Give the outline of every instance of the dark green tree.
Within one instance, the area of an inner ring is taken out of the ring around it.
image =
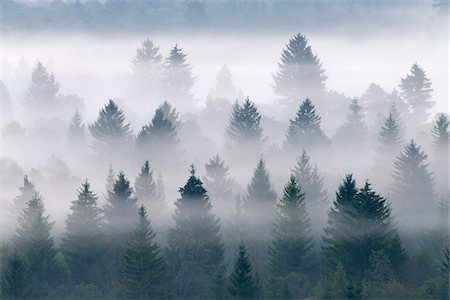
[[[311,100],[307,98],[307,99],[303,101],[298,110],[294,119],[289,121],[289,126],[284,144],[284,147],[288,149],[295,149],[301,147],[308,149],[326,145],[330,142],[323,132],[320,126],[321,118],[316,112],[315,108]]]
[[[165,267],[164,262],[159,245],[155,241],[155,234],[152,229],[145,208],[142,204],[139,210],[139,218],[134,231],[130,234],[124,255],[124,262],[123,269],[124,277],[122,283],[123,295],[129,299],[153,299],[158,297],[162,291],[162,285],[164,281],[164,277]]]
[[[83,122],[82,117],[78,110],[76,110],[72,118],[72,120],[69,126],[68,133],[68,137],[69,143],[71,147],[80,147],[85,146],[86,140],[86,134],[85,125]]]
[[[191,89],[196,79],[192,75],[192,67],[186,60],[187,55],[182,51],[184,50],[176,45],[170,50],[169,56],[166,59],[164,67],[162,82],[162,92],[164,97],[175,103],[178,108],[185,110],[191,107],[194,105]]]
[[[254,157],[255,154],[261,153],[264,145],[263,130],[260,125],[261,115],[258,111],[256,105],[247,97],[242,105],[236,102],[233,107],[232,113],[230,118],[230,122],[226,130],[226,150],[230,157],[238,159],[239,158],[244,161],[250,157]]]
[[[125,117],[124,113],[116,104],[113,100],[109,100],[109,102],[100,110],[99,115],[96,121],[89,125],[89,131],[94,141],[93,147],[99,154],[107,154],[124,153],[130,145],[131,139],[131,132],[129,128],[130,124],[125,122]]]
[[[435,199],[435,195],[433,189],[434,182],[431,174],[428,170],[429,164],[426,162],[427,156],[412,139],[405,147],[403,151],[394,162],[394,166],[392,190],[393,206],[399,222],[401,226],[413,230],[414,224],[419,224],[428,228],[433,224],[429,223],[434,219],[430,216],[434,215]]]
[[[223,264],[224,254],[224,246],[221,240],[219,220],[211,213],[212,207],[208,196],[201,181],[195,174],[195,170],[192,165],[190,177],[184,187],[180,188],[181,197],[176,201],[174,217],[175,225],[169,230],[167,255],[169,267],[169,274],[172,274],[172,284],[175,298],[221,298],[225,295],[218,295],[216,291],[221,291],[222,282],[217,280],[223,277],[224,268]]]
[[[158,193],[156,189],[156,185],[153,176],[153,172],[150,167],[149,161],[147,159],[143,165],[139,174],[135,181],[135,194],[139,202],[143,204],[150,212],[150,214],[156,216],[160,213],[164,206],[164,200]]]
[[[279,71],[273,76],[275,82],[274,89],[275,93],[281,97],[288,105],[301,99],[315,96],[319,93],[324,90],[326,77],[325,72],[319,59],[312,51],[305,36],[301,34],[297,34],[291,38],[281,53],[281,59],[278,65]]]
[[[8,258],[5,266],[2,266],[1,279],[1,287],[0,294],[2,299],[24,299],[28,297],[30,293],[30,288],[28,284],[28,272],[25,260],[20,256],[16,250],[8,256]]]
[[[50,231],[54,225],[45,214],[44,205],[41,196],[35,194],[27,203],[27,205],[22,212],[14,239],[15,246],[19,253],[24,259],[29,270],[30,270],[28,278],[31,292],[29,297],[38,298],[42,298],[46,296],[51,288],[57,285],[62,279],[62,270],[57,260],[57,251],[55,247],[53,239],[50,235]]]
[[[358,104],[358,100],[354,99],[349,107],[350,112],[346,115],[346,121],[343,125],[338,128],[335,134],[334,139],[335,142],[340,145],[345,145],[348,147],[356,145],[363,145],[366,141],[368,130],[366,124],[365,124],[363,115],[361,111],[362,107]]]
[[[101,265],[102,257],[104,254],[104,242],[105,242],[101,215],[101,211],[97,204],[97,197],[91,189],[89,182],[85,180],[78,191],[77,199],[71,202],[71,212],[66,221],[66,231],[62,241],[61,249],[62,253],[71,273],[72,278],[76,284],[81,284],[98,283],[101,275],[99,265]]]
[[[252,266],[245,246],[242,240],[238,247],[238,252],[235,258],[234,263],[233,271],[230,275],[230,284],[229,291],[232,296],[232,299],[257,299],[258,286],[252,271]]]
[[[411,124],[417,123],[422,124],[426,122],[428,115],[428,110],[432,108],[435,104],[431,99],[433,90],[431,87],[431,82],[426,75],[425,71],[416,63],[411,66],[410,73],[406,77],[401,79],[400,88],[402,97],[405,99],[411,110]]]

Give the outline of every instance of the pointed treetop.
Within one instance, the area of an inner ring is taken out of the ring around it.
[[[194,164],[192,163],[190,166],[190,171],[189,171],[191,175],[191,176],[195,176],[195,172],[196,172]]]

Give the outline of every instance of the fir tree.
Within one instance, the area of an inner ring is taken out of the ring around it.
[[[268,209],[271,210],[275,207],[277,195],[272,186],[267,168],[263,159],[261,158],[258,163],[256,167],[250,184],[248,184],[246,201],[245,205],[248,212],[255,211],[253,205],[258,206],[267,206]]]
[[[184,50],[176,45],[170,50],[169,56],[166,59],[163,73],[162,84],[162,90],[164,97],[175,103],[180,109],[184,110],[190,107],[194,104],[191,92],[191,89],[195,81],[194,77],[192,75],[192,67],[186,60],[187,55],[182,51]]]
[[[136,54],[132,61],[132,67],[131,88],[134,96],[143,99],[146,97],[153,97],[158,96],[161,80],[163,68],[163,59],[158,46],[153,43],[150,39],[146,39],[141,43],[141,47],[136,50]]]
[[[232,299],[253,299],[257,298],[257,283],[252,272],[252,266],[245,246],[242,240],[238,247],[238,252],[235,258],[233,270],[230,276],[230,283],[229,291],[232,296]]]
[[[315,96],[319,93],[324,90],[326,77],[319,59],[312,51],[307,39],[304,35],[298,34],[291,38],[281,53],[281,60],[278,64],[279,71],[273,76],[275,81],[274,90],[276,94],[280,96],[289,104],[300,99],[308,97]]]
[[[214,207],[217,212],[225,212],[230,211],[231,206],[232,188],[233,181],[229,177],[228,171],[229,169],[225,164],[221,157],[217,153],[206,165],[205,163],[206,174],[203,178],[204,183],[207,190],[212,203]]]
[[[220,290],[222,283],[217,281],[217,279],[223,277],[224,268],[223,264],[224,252],[224,247],[221,240],[219,220],[211,213],[212,207],[210,201],[201,181],[195,174],[195,170],[192,165],[190,177],[184,187],[180,188],[181,197],[176,201],[174,217],[175,225],[169,230],[168,239],[168,248],[167,252],[169,265],[173,280],[172,279],[173,288],[176,298],[191,298],[220,297],[214,292]]]
[[[27,92],[27,103],[29,107],[40,114],[46,113],[45,115],[55,112],[55,110],[59,104],[60,96],[58,95],[59,89],[59,84],[55,80],[54,75],[49,73],[46,68],[42,63],[38,61],[36,67],[33,69],[31,79],[31,84]]]
[[[314,235],[320,232],[325,224],[326,216],[324,213],[328,207],[328,195],[326,190],[324,187],[324,180],[320,174],[317,166],[312,164],[309,157],[304,150],[298,159],[293,171],[298,183],[302,188],[305,198],[305,206],[309,214],[315,218],[313,226]]]
[[[341,145],[363,145],[367,137],[367,126],[365,125],[363,116],[361,112],[362,108],[358,103],[358,99],[354,99],[349,107],[350,113],[346,117],[346,122],[340,127],[337,130],[334,137],[335,142]]]
[[[105,242],[100,208],[97,205],[97,197],[90,187],[89,181],[85,180],[78,192],[77,200],[72,201],[71,212],[66,221],[66,233],[62,240],[61,250],[71,272],[72,278],[76,283],[85,283],[83,284],[95,283],[98,278],[100,270],[97,267],[104,253],[103,248]]]
[[[432,175],[428,170],[427,156],[412,139],[405,147],[403,151],[394,162],[393,183],[392,188],[393,202],[393,206],[396,211],[396,214],[401,225],[412,229],[412,226],[418,222],[423,226],[429,226],[434,214],[435,197],[433,189],[433,180]]]
[[[449,158],[449,135],[450,137],[449,128],[449,121],[447,115],[442,113],[437,116],[432,131],[434,151],[434,161],[433,159],[435,173],[436,183],[436,191],[441,194],[444,195],[449,192]]]
[[[290,179],[284,188],[283,196],[277,205],[278,207],[273,226],[272,233],[273,239],[268,251],[268,258],[270,274],[274,277],[284,277],[291,273],[305,274],[310,272],[310,267],[312,241],[310,218],[305,206],[305,197],[293,174]],[[296,298],[295,294],[290,296]]]
[[[79,147],[84,145],[86,141],[86,135],[85,126],[83,122],[81,114],[76,110],[72,118],[71,124],[69,125],[68,136],[69,142],[71,146]]]
[[[393,112],[390,112],[388,117],[385,120],[383,125],[380,130],[378,140],[381,145],[380,151],[383,151],[383,154],[391,153],[396,151],[401,144],[401,140],[399,132],[400,128],[400,125]]]
[[[439,113],[434,123],[434,125],[432,131],[433,141],[433,145],[437,148],[443,147],[448,149],[449,140],[450,138],[449,127],[449,123],[448,116],[443,113]]]
[[[134,231],[130,234],[124,255],[124,264],[123,268],[124,278],[122,282],[123,294],[126,298],[133,299],[138,299],[157,298],[161,291],[164,275],[164,263],[159,245],[154,241],[155,235],[152,229],[144,206],[139,207],[139,218]]]
[[[175,108],[169,103],[169,102],[165,101],[157,108],[160,108],[162,111],[165,119],[169,120],[175,128],[175,129],[179,129],[181,126],[181,122],[179,114]]]
[[[25,259],[28,270],[31,270],[28,277],[31,292],[30,296],[34,298],[42,298],[46,296],[50,288],[56,285],[62,278],[62,272],[56,258],[57,252],[53,239],[50,235],[50,231],[55,224],[48,221],[49,217],[45,213],[43,202],[41,198],[37,193],[28,202],[19,219],[19,224],[14,239],[15,246],[18,250],[20,255]]]
[[[96,151],[101,154],[105,154],[124,153],[129,145],[131,138],[131,132],[129,128],[130,124],[129,123],[125,124],[125,116],[123,112],[116,104],[113,100],[110,100],[100,111],[97,119],[94,123],[89,125],[89,131],[94,141],[93,145]]]
[[[13,225],[13,229],[15,227],[22,212],[27,206],[27,202],[32,199],[32,198],[36,193],[35,186],[29,179],[27,175],[25,175],[23,179],[23,186],[19,188],[19,190],[20,194],[13,199],[13,203],[10,212],[11,210],[11,216]]]
[[[150,214],[154,214],[156,216],[160,213],[164,206],[164,199],[161,198],[156,189],[156,184],[153,178],[153,173],[150,167],[148,160],[146,160],[141,168],[139,175],[135,181],[135,194],[139,202],[143,204],[150,212]]]
[[[30,293],[30,288],[28,284],[28,280],[27,276],[28,272],[24,259],[20,256],[16,250],[15,249],[11,255],[8,258],[5,266],[2,266],[1,279],[1,287],[0,294],[2,299],[24,299],[28,297]]]
[[[401,84],[399,85],[401,92],[402,97],[406,100],[411,110],[411,120],[415,123],[422,124],[426,122],[428,115],[427,111],[433,107],[435,103],[431,99],[433,89],[431,87],[431,81],[427,77],[424,70],[416,63],[411,66],[410,73],[406,77],[401,79]]]
[[[155,190],[157,198],[158,199],[163,203],[165,203],[165,189],[162,175],[159,172],[158,177],[155,186]]]
[[[108,169],[107,177],[106,178],[105,189],[107,192],[107,193],[111,191],[112,193],[114,186],[115,178],[116,176],[112,167],[112,165],[110,165]]]
[[[265,139],[263,137],[263,130],[260,125],[261,115],[258,111],[254,103],[247,97],[242,105],[236,102],[233,107],[229,125],[226,130],[226,149],[230,156],[236,158],[241,158],[241,160],[245,160],[261,152],[264,144]]]
[[[217,98],[221,98],[229,100],[233,100],[235,99],[237,95],[237,91],[231,77],[232,77],[230,70],[226,64],[224,64],[218,73],[216,77],[216,82],[215,87],[212,92],[213,97]]]
[[[320,127],[321,118],[316,113],[316,111],[312,101],[307,98],[300,106],[297,112],[294,120],[289,120],[289,126],[284,145],[285,148],[298,148],[299,146],[305,148],[312,148],[325,145],[329,143],[328,139],[325,135]]]

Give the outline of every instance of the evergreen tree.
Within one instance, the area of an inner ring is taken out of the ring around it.
[[[314,218],[312,226],[314,234],[315,235],[319,234],[326,222],[326,217],[325,213],[328,208],[328,195],[326,190],[324,187],[324,179],[320,174],[317,166],[312,164],[309,157],[304,150],[298,159],[293,171],[298,183],[302,188],[302,192],[304,193],[306,210]]]
[[[159,46],[155,45],[150,39],[146,39],[141,43],[141,47],[136,50],[136,54],[132,61],[132,67],[131,87],[133,96],[141,99],[158,96],[163,69],[163,58],[160,52]]]
[[[229,68],[226,64],[224,64],[218,73],[216,77],[216,82],[215,87],[212,92],[213,97],[217,98],[221,98],[229,100],[233,100],[236,98],[237,94],[237,90],[232,80],[232,76],[231,72]]]
[[[260,125],[261,115],[258,111],[254,103],[247,97],[242,105],[236,102],[233,107],[229,125],[226,130],[226,149],[229,155],[234,158],[239,158],[244,161],[250,157],[252,157],[256,154],[261,153],[265,140],[263,137],[263,130]]]
[[[361,112],[362,108],[358,103],[358,99],[354,99],[349,107],[350,113],[346,117],[346,122],[340,127],[337,130],[334,137],[335,142],[341,145],[353,146],[358,145],[363,145],[367,137],[368,130],[366,125],[365,125],[363,116]]]
[[[403,151],[394,162],[393,182],[392,189],[393,202],[392,203],[399,221],[402,226],[413,230],[414,224],[419,224],[422,226],[428,227],[433,224],[428,223],[433,220],[435,199],[433,188],[433,180],[432,175],[428,170],[427,156],[412,139],[405,147]]]
[[[320,127],[321,119],[316,113],[316,111],[312,101],[307,98],[300,106],[297,112],[294,120],[289,120],[289,126],[284,145],[285,148],[297,148],[300,146],[304,148],[314,148],[319,146],[323,146],[329,143],[328,139],[325,135]]]
[[[437,116],[432,131],[434,151],[434,166],[436,182],[436,189],[439,193],[444,195],[450,191],[449,186],[450,184],[448,175],[449,169],[449,142],[450,138],[449,127],[449,121],[447,115],[442,113]]]
[[[186,60],[187,55],[182,51],[184,50],[176,45],[170,50],[169,56],[166,59],[163,73],[162,84],[162,88],[163,96],[176,104],[180,109],[185,110],[189,108],[194,104],[191,92],[191,89],[196,79],[192,75],[192,67]]]
[[[129,146],[131,139],[131,132],[129,128],[130,124],[129,123],[125,124],[125,116],[123,112],[116,104],[113,100],[109,100],[109,102],[100,110],[98,118],[94,123],[89,125],[89,131],[94,140],[93,146],[98,153],[105,154],[124,153]]]
[[[273,76],[275,82],[274,89],[275,93],[281,97],[286,102],[290,104],[303,98],[317,96],[325,87],[326,76],[319,59],[312,51],[307,39],[304,35],[298,34],[291,38],[281,53],[281,60],[278,64],[279,71]]]
[[[32,199],[32,197],[36,194],[35,185],[29,180],[28,175],[25,175],[23,179],[23,186],[19,188],[20,194],[13,199],[12,207],[10,209],[13,228],[15,227],[19,220],[19,218],[22,212],[27,206],[27,202]]]
[[[401,140],[399,132],[400,128],[400,125],[393,112],[390,112],[388,117],[385,120],[384,124],[381,128],[379,134],[378,140],[381,145],[380,151],[383,151],[384,154],[395,152],[398,148],[401,143]]]
[[[5,266],[2,266],[1,279],[1,287],[0,294],[2,299],[24,299],[28,297],[30,293],[30,288],[28,284],[28,280],[27,276],[28,272],[24,259],[19,255],[17,251],[14,251],[8,258]]]
[[[34,298],[42,298],[46,296],[51,287],[54,287],[62,278],[62,272],[56,258],[57,252],[53,239],[50,235],[50,231],[55,224],[48,221],[49,217],[45,214],[44,205],[41,196],[36,194],[28,202],[19,219],[19,224],[14,239],[15,246],[21,256],[25,259],[28,270],[30,270],[28,279],[30,284],[30,296]]]
[[[219,220],[211,213],[212,208],[209,198],[200,179],[196,176],[194,167],[192,165],[190,177],[184,187],[180,188],[181,197],[176,201],[174,217],[175,225],[169,230],[167,256],[170,269],[169,273],[172,274],[172,279],[173,290],[176,298],[201,298],[210,297],[219,298],[224,295],[217,295],[215,291],[221,291],[220,287],[223,283],[216,279],[223,277],[224,268],[223,264],[224,252],[224,247],[221,241],[220,228]]]
[[[162,110],[165,119],[169,120],[175,128],[175,129],[179,129],[181,126],[181,122],[179,114],[176,110],[169,102],[165,101],[158,107]]]
[[[233,181],[229,177],[228,171],[229,169],[225,164],[221,157],[217,153],[206,165],[205,163],[206,174],[203,178],[204,183],[207,190],[212,203],[215,209],[218,213],[230,211],[231,207],[232,187]],[[227,217],[229,216],[222,213],[222,217]]]
[[[432,131],[433,141],[433,145],[438,148],[440,147],[444,147],[448,148],[449,140],[450,136],[449,129],[449,122],[448,117],[444,113],[440,113],[437,117],[434,124]]]
[[[242,197],[238,194],[235,201],[230,220],[229,231],[229,240],[234,243],[245,238],[247,238],[248,230],[246,222],[246,217],[243,206],[243,201]]]
[[[112,165],[109,166],[107,176],[106,178],[105,189],[107,192],[107,194],[110,190],[112,193],[114,186],[115,178],[116,176],[112,167]]]
[[[409,106],[411,111],[411,118],[412,124],[417,123],[422,124],[426,122],[428,115],[427,110],[431,109],[435,104],[431,99],[433,89],[431,87],[431,81],[427,77],[425,71],[416,63],[411,66],[410,73],[406,77],[401,79],[401,84],[399,85],[401,92],[402,97],[405,99]]]
[[[133,299],[138,299],[157,298],[161,291],[164,275],[164,263],[159,245],[154,241],[155,235],[151,227],[145,208],[142,204],[139,210],[139,218],[134,231],[130,234],[124,255],[124,264],[123,268],[124,278],[122,284],[123,294],[126,298]]]
[[[382,87],[372,82],[360,98],[360,102],[370,114],[366,114],[366,121],[370,128],[377,127],[381,123],[384,116],[385,108],[389,103],[389,95],[384,91]]]
[[[85,126],[83,122],[81,114],[76,110],[72,118],[71,124],[69,125],[68,136],[69,142],[71,146],[79,147],[84,145],[86,142],[86,137]]]
[[[146,160],[143,165],[139,174],[135,181],[135,194],[139,202],[143,204],[150,212],[150,214],[154,214],[154,218],[159,215],[164,207],[164,200],[158,193],[156,188],[156,184],[153,178],[153,173],[150,167],[148,160]]]
[[[155,190],[157,198],[163,203],[165,203],[165,189],[163,181],[163,178],[160,172],[158,175],[158,177],[155,186]]]
[[[252,272],[252,266],[245,246],[242,240],[238,248],[238,252],[235,258],[233,270],[230,276],[230,283],[229,291],[233,299],[253,299],[257,298],[257,283]]]
[[[35,68],[33,69],[31,79],[31,84],[27,92],[27,96],[26,103],[30,109],[37,113],[41,116],[52,114],[54,113],[59,104],[60,98],[58,94],[59,90],[59,84],[55,80],[54,75],[49,73],[46,68],[42,63],[38,61]]]
[[[390,207],[385,198],[377,194],[372,189],[368,181],[363,188],[357,190],[355,182],[351,175],[347,175],[343,183],[339,188],[336,194],[336,199],[332,208],[329,213],[329,224],[325,231],[325,236],[324,257],[332,271],[339,263],[341,263],[351,280],[358,280],[363,277],[369,267],[370,257],[373,251],[384,250],[394,268],[397,272],[406,259],[406,254],[401,244],[395,228],[392,223]]]
[[[268,251],[268,258],[270,274],[274,277],[284,277],[291,273],[306,274],[310,272],[312,248],[312,239],[310,222],[310,218],[305,206],[305,197],[293,174],[284,188],[283,196],[277,205],[278,207],[273,226],[272,233],[273,239]],[[299,295],[289,295],[295,299]]]
[[[66,221],[66,233],[62,240],[61,250],[71,272],[72,279],[79,284],[97,283],[101,271],[97,268],[104,254],[104,236],[102,220],[100,216],[101,212],[97,205],[97,197],[90,187],[89,181],[85,180],[78,192],[77,199],[71,202],[71,212]]]

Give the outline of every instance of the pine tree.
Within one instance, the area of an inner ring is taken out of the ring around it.
[[[191,89],[196,79],[192,75],[192,67],[186,60],[187,55],[182,51],[184,50],[176,45],[170,50],[169,56],[166,59],[163,73],[162,88],[163,96],[173,102],[179,109],[185,110],[189,108],[194,104],[191,92]]]
[[[220,290],[220,286],[224,283],[216,281],[223,276],[224,268],[223,264],[224,254],[224,247],[221,241],[220,227],[219,220],[211,213],[212,207],[207,194],[200,179],[196,176],[194,167],[192,165],[190,177],[184,187],[180,188],[181,197],[176,201],[174,217],[175,225],[169,230],[167,255],[170,269],[169,273],[172,274],[172,283],[176,298],[199,298],[212,297],[217,298],[221,296],[214,292]]]
[[[427,110],[431,109],[435,104],[431,99],[432,95],[431,81],[427,77],[425,71],[416,63],[411,66],[410,73],[406,77],[401,79],[401,84],[399,85],[401,92],[402,97],[405,99],[409,106],[411,111],[411,121],[421,124],[425,123],[427,119],[428,115]]]
[[[69,126],[68,135],[68,139],[71,147],[72,146],[79,147],[84,145],[86,142],[86,137],[85,126],[83,122],[81,114],[76,110],[72,118],[71,124]]]
[[[125,124],[125,116],[123,112],[116,104],[113,100],[109,100],[109,102],[100,110],[98,118],[94,123],[89,125],[89,131],[94,140],[94,144],[93,145],[96,151],[101,154],[107,154],[124,153],[130,145],[129,144],[131,140],[131,132],[129,128],[130,124],[129,123]]]
[[[402,246],[398,235],[392,221],[390,208],[385,198],[373,191],[369,183],[366,182],[364,187],[358,190],[356,189],[356,185],[351,175],[347,175],[343,183],[339,188],[337,193],[333,208],[329,212],[329,224],[325,231],[326,236],[324,238],[325,245],[324,250],[324,257],[327,261],[328,267],[332,270],[340,263],[341,263],[351,280],[358,280],[363,277],[369,267],[370,257],[373,251],[384,250],[394,268],[397,272],[405,261],[406,257],[406,253]]]
[[[324,90],[326,77],[319,59],[312,51],[307,39],[304,35],[298,34],[291,38],[281,53],[281,60],[278,64],[279,71],[273,76],[275,81],[274,90],[277,95],[281,96],[283,100],[289,104],[303,98],[315,96],[319,93]]]
[[[400,225],[412,229],[417,222],[426,227],[433,224],[428,223],[433,219],[435,201],[435,197],[433,189],[433,180],[432,175],[428,170],[429,164],[426,162],[427,156],[412,139],[405,147],[403,151],[394,162],[393,183],[392,187],[393,207],[395,209]]]
[[[258,163],[255,169],[251,182],[248,186],[247,191],[247,196],[245,202],[245,206],[248,213],[255,212],[255,206],[266,206],[270,211],[274,208],[276,203],[277,195],[272,186],[267,168],[263,159],[261,158]]]
[[[181,122],[179,114],[177,111],[169,102],[165,101],[158,107],[162,110],[165,119],[169,120],[175,128],[176,129],[180,129],[181,125]]]
[[[229,155],[234,158],[239,158],[244,161],[256,154],[261,153],[264,145],[263,130],[260,125],[261,115],[258,111],[254,103],[247,97],[242,105],[236,102],[233,107],[229,125],[226,130],[226,149]]]
[[[136,54],[132,61],[132,67],[131,88],[133,96],[143,99],[150,97],[154,97],[159,95],[159,91],[163,69],[163,58],[160,52],[159,46],[155,45],[150,39],[146,39],[141,43],[141,47],[136,50]]]
[[[358,99],[354,99],[349,107],[350,113],[346,117],[346,122],[340,127],[337,130],[334,137],[335,142],[341,145],[353,146],[358,145],[364,145],[367,136],[368,129],[364,122],[364,118],[361,112],[362,108],[358,103]]]
[[[161,291],[164,275],[164,263],[160,247],[155,241],[155,234],[152,229],[145,208],[142,204],[139,210],[139,218],[134,231],[130,234],[124,255],[124,264],[123,268],[124,278],[122,282],[123,295],[127,298],[132,299],[138,299],[157,298]]]
[[[2,266],[1,279],[1,287],[0,294],[2,299],[24,299],[28,297],[30,293],[30,288],[28,284],[28,280],[27,276],[28,272],[24,259],[20,256],[16,250],[15,249],[11,255],[8,258],[5,266]]]
[[[60,98],[58,94],[59,90],[59,84],[55,80],[54,75],[49,73],[46,68],[42,63],[38,61],[35,68],[33,69],[31,79],[31,84],[27,92],[27,97],[26,104],[37,113],[42,116],[52,114],[54,113],[59,104]]]
[[[237,90],[232,80],[232,76],[231,72],[229,68],[226,64],[224,64],[218,73],[216,77],[216,80],[215,87],[212,92],[213,97],[216,98],[221,98],[229,100],[233,100],[236,98],[237,94]]]
[[[135,181],[135,194],[139,202],[143,204],[150,212],[150,214],[154,214],[156,216],[160,213],[164,206],[164,200],[158,194],[156,188],[156,183],[154,182],[152,169],[151,171],[150,167],[149,160],[146,160],[141,168],[139,175]]]
[[[314,235],[317,235],[322,229],[326,222],[326,216],[324,212],[328,209],[328,195],[326,190],[324,187],[324,179],[320,174],[317,166],[312,164],[309,157],[304,150],[298,159],[293,171],[298,183],[302,188],[305,198],[305,205],[308,212],[314,219],[313,229]]]
[[[15,246],[21,256],[25,259],[28,270],[31,270],[28,277],[31,292],[30,296],[34,298],[42,298],[46,296],[50,288],[56,285],[62,278],[62,272],[58,264],[56,256],[57,254],[53,239],[50,235],[50,231],[55,224],[48,221],[49,217],[45,213],[42,197],[36,194],[28,202],[19,219],[19,224],[14,239]]]
[[[278,207],[272,229],[272,241],[268,251],[269,270],[272,277],[284,277],[291,273],[305,274],[310,272],[310,263],[312,251],[312,240],[310,218],[305,206],[305,197],[301,190],[294,175],[291,175],[289,182],[285,185],[283,195],[276,207]],[[295,295],[289,295],[295,298]]]
[[[206,165],[205,163],[206,174],[203,178],[204,183],[207,190],[212,203],[215,209],[218,213],[230,211],[231,207],[232,187],[233,181],[229,177],[228,171],[229,169],[225,164],[221,157],[217,153]],[[222,217],[227,217],[229,216],[222,213]]]
[[[71,212],[66,221],[66,233],[62,240],[61,250],[65,260],[71,272],[72,279],[79,284],[97,283],[99,279],[99,271],[98,266],[101,261],[104,254],[103,247],[105,241],[101,216],[101,212],[97,204],[97,197],[90,187],[89,181],[85,180],[78,192],[77,199],[71,202]]]
[[[11,220],[12,218],[13,229],[19,221],[19,218],[22,212],[27,206],[27,202],[32,199],[35,194],[36,194],[35,185],[29,180],[28,175],[25,175],[23,179],[23,186],[19,188],[20,195],[16,196],[13,200],[12,206],[10,210]]]
[[[314,148],[319,146],[323,146],[329,143],[328,139],[325,135],[320,127],[321,117],[316,114],[316,110],[311,100],[307,98],[302,103],[297,111],[295,119],[289,121],[289,126],[284,145],[285,148],[297,148],[300,146],[304,148]]]
[[[253,299],[257,298],[257,283],[252,272],[252,266],[245,246],[242,240],[238,247],[238,252],[235,258],[233,271],[230,275],[230,283],[229,291],[232,296],[232,299]]]
[[[449,148],[450,135],[449,130],[449,121],[447,115],[442,113],[437,116],[432,131],[434,151],[434,166],[436,182],[436,191],[441,194],[444,195],[449,192]]]
[[[384,154],[395,152],[401,144],[401,140],[399,132],[400,128],[400,125],[392,111],[390,112],[388,117],[385,120],[384,124],[381,128],[379,134],[378,140],[381,145],[380,151]]]

